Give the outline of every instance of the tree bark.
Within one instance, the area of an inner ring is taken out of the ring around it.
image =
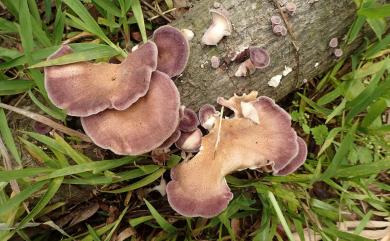
[[[195,109],[206,103],[215,103],[217,96],[231,97],[234,93],[240,94],[255,90],[259,91],[260,95],[265,95],[278,100],[303,84],[304,79],[310,80],[330,69],[337,61],[328,45],[330,39],[337,36],[341,44],[355,18],[355,4],[350,0],[329,1],[317,0],[294,0],[297,10],[293,16],[284,15],[289,32],[285,37],[277,36],[273,33],[270,19],[271,15],[278,15],[282,17],[280,9],[276,5],[277,0],[224,0],[220,2],[228,11],[233,25],[233,33],[225,38],[216,46],[206,46],[201,43],[201,37],[211,22],[211,17],[208,13],[209,9],[213,5],[214,0],[194,1],[193,8],[171,25],[180,28],[186,28],[191,30],[196,34],[191,43],[191,52],[188,65],[182,76],[176,80],[184,104]],[[216,55],[222,60],[228,60],[238,51],[244,49],[249,46],[259,46],[267,49],[271,57],[271,65],[263,70],[258,70],[252,75],[245,77],[235,77],[234,74],[238,67],[238,63],[224,63],[219,69],[212,69],[210,62],[211,56]],[[292,67],[293,71],[281,80],[281,84],[275,88],[271,87],[267,84],[271,77],[280,74],[286,66]],[[357,41],[349,46],[342,46],[345,57],[359,45],[361,41]]]

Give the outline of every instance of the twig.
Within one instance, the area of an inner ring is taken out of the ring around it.
[[[0,103],[0,108],[3,108],[17,113],[23,115],[36,121],[42,123],[66,134],[80,138],[83,141],[88,142],[92,142],[90,138],[86,135],[58,123],[44,116],[22,109],[2,103]]]
[[[0,138],[0,152],[3,157],[3,163],[5,170],[12,170],[12,166],[11,159],[7,150],[1,137]],[[10,181],[11,188],[15,194],[20,192],[20,189],[16,181],[14,179]]]
[[[68,44],[72,42],[76,41],[82,38],[90,37],[94,36],[94,35],[88,32],[82,32],[64,41],[62,44]]]
[[[170,23],[171,21],[172,23],[172,20],[164,15],[165,14],[161,12],[157,9],[145,1],[143,0],[141,1],[142,3],[143,4],[152,10],[160,16],[162,17]]]
[[[224,108],[224,106],[222,106],[221,111],[219,123],[217,135],[217,138],[214,149],[214,159],[215,157],[215,156],[218,146],[220,142],[221,133],[222,129],[222,123]]]
[[[175,8],[171,8],[173,9],[170,9],[166,11],[162,12],[162,14],[164,14],[165,17],[165,13],[166,14],[175,10],[177,9]],[[160,16],[154,16],[150,18],[147,20],[151,21],[159,17]]]

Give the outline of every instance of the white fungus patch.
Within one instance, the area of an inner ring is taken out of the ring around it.
[[[276,75],[272,77],[268,83],[269,86],[276,88],[278,86],[279,86],[281,80],[283,76],[284,75],[278,74],[280,75]]]
[[[314,66],[316,68],[318,68],[319,64],[317,61]]]
[[[292,73],[292,68],[287,66],[285,66],[285,69],[282,73],[283,76],[287,76],[291,71]]]
[[[288,74],[292,72],[293,69],[291,67],[287,66],[285,66],[285,67],[281,74],[276,75],[272,77],[268,83],[268,85],[275,88],[279,86],[281,81],[283,77],[283,76],[287,76]]]

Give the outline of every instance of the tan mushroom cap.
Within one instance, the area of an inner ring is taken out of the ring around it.
[[[150,151],[160,146],[174,133],[177,128],[179,120],[179,115],[180,99],[178,91],[172,80],[165,74],[156,70],[152,75],[149,91],[146,96],[140,98],[137,102],[127,109],[122,111],[112,110],[107,110],[88,117],[81,118],[81,122],[85,132],[93,141],[97,145],[103,148],[108,149],[117,154],[124,155],[139,155]]]
[[[222,119],[221,124],[220,141],[216,149],[216,143],[218,138],[219,120],[210,133],[202,138],[202,145],[198,154],[192,159],[176,166],[171,173],[172,181],[167,184],[168,201],[173,209],[184,216],[192,217],[196,216],[209,217],[216,216],[225,209],[233,196],[226,183],[225,176],[232,172],[249,168],[257,168],[272,164],[274,172],[284,168],[298,153],[297,135],[291,127],[291,122],[289,116],[285,111],[275,104],[273,100],[267,97],[261,97],[249,103],[254,105],[260,120],[258,124],[247,118]]]
[[[165,73],[169,76],[172,77],[180,75],[184,70],[187,64],[190,52],[188,41],[181,31],[171,26],[165,25],[155,30],[153,36],[153,40],[156,44],[158,49],[158,53],[157,70]]]
[[[157,46],[152,42],[148,42],[140,47],[138,50],[128,55],[126,59],[120,64],[98,63],[82,62],[64,65],[45,67],[45,86],[51,101],[58,107],[65,110],[70,115],[83,117],[95,114],[108,108],[110,109],[123,110],[129,107],[141,97],[145,95],[148,89],[152,72],[157,68]],[[63,45],[60,49],[47,59],[53,59],[73,52],[69,46]]]

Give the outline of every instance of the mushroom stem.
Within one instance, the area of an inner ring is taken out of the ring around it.
[[[251,60],[249,59],[247,59],[247,60],[240,64],[235,74],[236,77],[244,77],[254,73],[256,69]]]

